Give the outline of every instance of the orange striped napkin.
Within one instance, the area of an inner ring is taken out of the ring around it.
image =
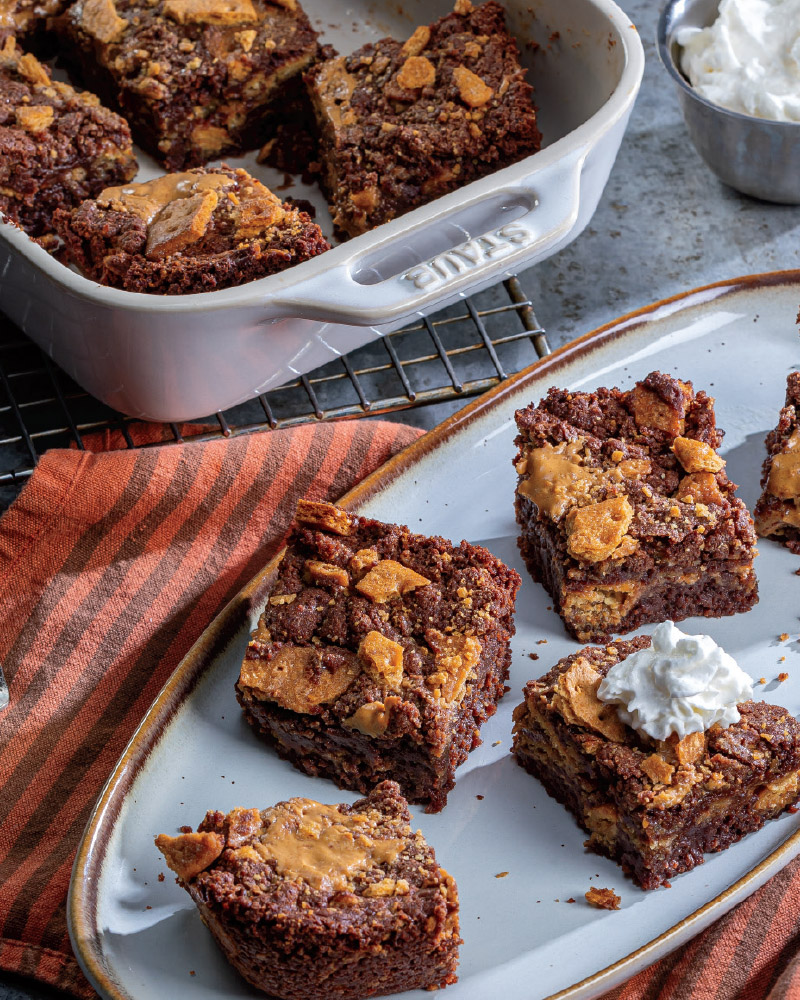
[[[335,499],[419,434],[415,429],[383,422],[356,421],[132,451],[114,436],[86,440],[86,446],[103,452],[54,451],[47,454],[15,505],[0,520],[0,659],[10,686],[11,703],[0,715],[0,969],[36,978],[80,997],[94,997],[71,952],[65,922],[66,893],[75,849],[96,797],[137,724],[171,671],[216,613],[277,550],[299,496]],[[800,860],[682,950],[649,969],[609,995],[616,1000],[735,1000],[787,1000],[800,996],[800,967],[792,960],[800,942]],[[160,441],[160,431],[144,427],[144,439]]]

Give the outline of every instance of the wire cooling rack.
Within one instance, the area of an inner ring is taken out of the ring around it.
[[[378,414],[479,394],[550,351],[546,337],[517,278],[513,277],[498,286],[355,351],[291,383],[268,392],[240,406],[194,421],[204,427],[192,440],[233,435],[315,421]],[[9,504],[32,473],[40,456],[50,447],[83,447],[86,435],[111,429],[119,431],[128,447],[135,447],[130,419],[114,411],[83,391],[11,322],[0,315],[0,510]],[[188,430],[171,423],[165,433],[168,442],[181,442]]]

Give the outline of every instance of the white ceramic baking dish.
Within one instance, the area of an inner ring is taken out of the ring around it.
[[[540,152],[291,269],[237,288],[183,296],[153,296],[103,287],[63,266],[11,224],[0,222],[0,307],[86,390],[127,415],[156,420],[188,420],[242,402],[409,322],[414,316],[441,308],[563,248],[582,231],[593,214],[613,164],[642,78],[644,58],[640,39],[628,16],[609,0],[506,0],[509,26],[518,40],[534,86],[545,145]],[[305,8],[325,39],[344,53],[387,33],[400,38],[451,9],[451,0],[407,0],[403,5],[383,4],[377,12],[371,0],[303,0]],[[250,157],[241,161],[266,181],[274,179]]]

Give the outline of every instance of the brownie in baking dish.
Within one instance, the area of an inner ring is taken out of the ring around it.
[[[299,501],[295,524],[268,601],[250,642],[235,689],[246,718],[280,754],[306,773],[330,777],[340,786],[365,793],[384,777],[397,781],[409,800],[425,803],[427,811],[436,812],[445,806],[456,768],[480,742],[480,725],[495,712],[508,675],[515,597],[520,576],[481,546],[410,533],[409,528],[349,514],[331,504]]]
[[[30,53],[22,50],[10,34],[3,41],[0,50],[0,211],[34,237],[48,235],[52,229],[52,214],[60,207],[71,207],[97,194],[106,186],[126,182],[136,173],[137,165],[132,149],[130,129],[124,119],[103,107],[93,94],[79,92],[67,84],[52,79],[49,70]]]
[[[547,588],[568,631],[580,641],[604,641],[610,634],[628,632],[646,623],[681,620],[694,615],[718,617],[748,610],[757,601],[757,583],[753,567],[755,536],[751,517],[724,471],[725,462],[716,453],[723,434],[716,426],[712,397],[669,375],[653,372],[629,390],[601,388],[591,393],[552,388],[541,402],[518,411],[516,516],[520,529],[519,547],[531,573]]]
[[[482,176],[513,163],[539,149],[541,137],[536,124],[536,112],[514,38],[506,31],[504,7],[492,0],[475,7],[467,0],[457,0],[454,12],[427,26],[419,26],[404,43],[390,38],[368,44],[351,55],[323,60],[305,76],[320,129],[321,180],[338,230],[352,237],[357,235]]]
[[[221,166],[168,174],[150,181],[109,188],[70,211],[58,211],[53,219],[69,260],[100,283],[132,291],[165,294],[201,292],[234,286],[283,270],[330,249],[321,231],[308,215],[285,203],[245,171]]]
[[[792,371],[787,378],[785,404],[781,410],[776,428],[768,433],[765,443],[768,457],[764,461],[761,483],[762,492],[754,511],[755,529],[760,537],[770,537],[782,542],[795,554],[800,554],[800,427],[797,422],[800,409],[800,373]]]
[[[666,740],[653,740],[622,723],[614,707],[597,699],[597,687],[612,666],[637,650],[651,646],[649,635],[604,646],[587,647],[559,661],[548,673],[524,687],[524,701],[514,709],[513,752],[519,764],[540,780],[549,794],[567,807],[589,835],[587,847],[618,862],[644,889],[654,888],[703,862],[703,853],[721,851],[792,806],[800,795],[800,723],[782,707],[753,701],[738,705],[741,720],[725,728],[716,725],[678,740],[674,735]]]
[[[351,805],[324,805],[309,799],[295,798],[265,810],[236,808],[227,814],[209,811],[196,833],[157,837],[155,842],[193,900],[227,959],[250,984],[281,1000],[350,1000],[419,988],[436,989],[455,982],[460,941],[457,888],[451,876],[437,864],[435,854],[420,832],[411,833],[408,805],[394,782],[384,781],[365,798]]]
[[[131,124],[137,142],[169,170],[199,165],[215,158],[261,145],[269,135],[270,113],[281,104],[284,86],[309,66],[317,53],[317,36],[297,0],[78,0],[60,17],[52,21],[62,40],[61,55],[67,58],[94,91],[121,110]]]

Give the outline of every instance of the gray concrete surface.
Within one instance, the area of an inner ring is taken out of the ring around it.
[[[647,65],[643,86],[616,164],[599,209],[587,230],[566,250],[522,275],[524,287],[535,301],[537,314],[553,348],[626,312],[699,285],[751,273],[800,267],[800,207],[775,206],[751,200],[723,187],[707,169],[689,144],[671,83],[659,63],[654,43],[658,5],[650,0],[621,0],[621,4],[639,28],[646,49]],[[6,977],[0,980],[0,1000],[53,1000],[61,994]],[[430,428],[462,404],[448,403],[398,414],[399,420]]]

